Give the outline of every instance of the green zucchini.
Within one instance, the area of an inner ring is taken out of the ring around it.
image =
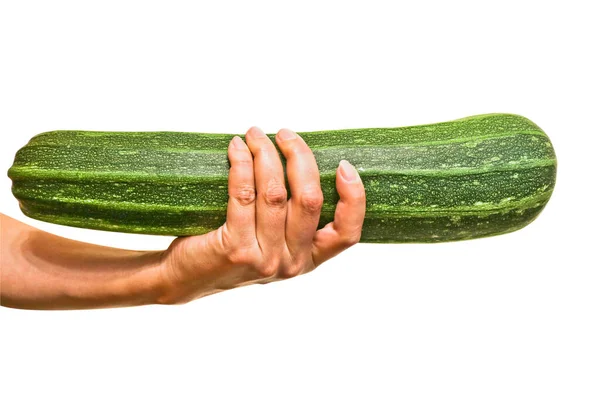
[[[346,159],[358,169],[366,188],[367,208],[361,242],[444,242],[490,236],[518,230],[533,221],[547,204],[555,185],[556,159],[551,142],[542,130],[528,119],[513,114],[487,114],[441,123],[409,127],[339,130],[299,133],[313,151],[320,171],[324,202],[320,222],[320,228],[332,220],[338,196],[335,187],[335,172],[340,159]],[[21,210],[29,217],[57,224],[112,231],[179,236],[201,234],[219,227],[226,219],[228,169],[227,147],[233,135],[177,132],[132,132],[52,131],[37,135],[18,151],[8,174],[13,181],[12,192],[19,201]]]

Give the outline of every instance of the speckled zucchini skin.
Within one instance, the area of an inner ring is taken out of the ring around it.
[[[341,159],[346,159],[357,167],[365,186],[367,197],[367,209],[361,242],[443,242],[490,236],[518,230],[534,220],[548,202],[555,184],[556,158],[551,142],[540,128],[524,117],[510,114],[488,114],[442,123],[410,127],[358,129],[299,133],[313,151],[319,167],[324,198],[320,227],[332,220],[338,196],[335,189],[335,171]],[[232,135],[176,132],[121,132],[53,131],[37,135],[18,151],[8,174],[13,181],[12,191],[24,213],[30,217],[49,222],[92,229],[177,236],[201,234],[219,227],[226,219],[228,163],[227,148]]]

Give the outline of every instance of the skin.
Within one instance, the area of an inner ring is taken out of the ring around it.
[[[363,184],[355,168],[346,161],[341,161],[336,173],[336,185],[340,200],[336,207],[335,220],[317,231],[323,199],[317,165],[312,152],[303,140],[291,130],[281,129],[276,136],[277,145],[286,159],[291,198],[287,199],[283,168],[275,146],[259,128],[253,127],[246,134],[246,143],[238,137],[233,138],[227,151],[231,166],[228,181],[229,198],[226,222],[218,229],[203,235],[177,238],[165,251],[134,251],[95,245],[68,239],[45,232],[0,214],[0,302],[3,306],[28,309],[75,309],[131,306],[149,304],[179,304],[222,291],[254,283],[268,283],[306,273],[359,241],[365,213],[366,200]]]

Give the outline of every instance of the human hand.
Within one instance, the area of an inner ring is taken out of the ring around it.
[[[287,199],[283,167],[276,149],[271,140],[259,129],[253,126],[246,134],[246,142],[235,136],[227,149],[231,166],[228,185],[229,197],[226,222],[218,229],[203,235],[177,238],[164,253],[160,267],[163,285],[162,294],[157,301],[161,303],[182,303],[217,292],[254,283],[265,283],[293,277],[310,271],[359,241],[365,213],[366,201],[364,187],[356,169],[345,161],[341,161],[336,173],[336,186],[340,199],[336,207],[334,221],[317,230],[323,199],[318,168],[313,153],[301,137],[287,129],[279,130],[275,141],[286,159],[291,198]]]

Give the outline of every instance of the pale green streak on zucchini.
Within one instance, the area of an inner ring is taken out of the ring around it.
[[[340,160],[347,159],[359,169],[367,194],[367,212],[361,242],[433,242],[459,240],[495,235],[517,230],[535,219],[549,199],[555,184],[556,158],[550,140],[535,124],[523,117],[505,114],[490,114],[437,124],[398,128],[360,129],[299,133],[312,149],[319,167],[325,201],[321,217],[320,227],[332,220],[338,196],[335,190],[335,171]],[[39,134],[18,152],[9,174],[13,181],[13,193],[19,199],[22,211],[32,217],[55,223],[88,228],[139,233],[177,235],[200,234],[216,228],[225,221],[228,170],[227,147],[233,135],[172,132],[114,132],[57,131]]]

